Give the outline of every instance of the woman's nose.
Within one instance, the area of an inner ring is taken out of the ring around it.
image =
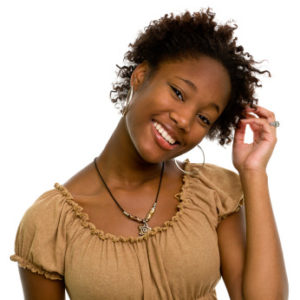
[[[178,127],[186,132],[189,132],[190,130],[193,119],[193,114],[189,111],[183,109],[179,111],[174,111],[170,112],[170,118],[175,122]]]

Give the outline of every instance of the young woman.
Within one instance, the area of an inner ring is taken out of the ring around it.
[[[18,229],[13,260],[18,262],[21,278],[26,299],[64,299],[65,288],[73,300],[112,299],[198,299],[207,300],[216,299],[215,286],[222,275],[231,299],[287,299],[288,287],[282,252],[269,197],[266,167],[276,143],[276,127],[280,126],[273,112],[256,104],[255,88],[261,85],[255,75],[267,72],[256,69],[253,57],[237,44],[233,34],[236,26],[216,24],[214,14],[209,10],[175,16],[171,14],[151,23],[138,37],[125,56],[127,64],[119,69],[120,81],[115,84],[111,96],[113,102],[121,109],[122,117],[103,151],[88,165],[62,185],[58,183],[50,190],[41,195],[25,214]],[[218,139],[221,145],[233,141],[233,163],[239,174],[213,164],[176,161],[176,157],[199,145],[203,138]],[[245,124],[250,125],[254,133],[253,144],[244,144]]]

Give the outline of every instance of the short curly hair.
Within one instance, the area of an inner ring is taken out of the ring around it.
[[[130,79],[135,67],[146,60],[150,67],[150,73],[153,74],[158,68],[160,63],[166,60],[178,60],[186,58],[196,58],[200,55],[206,55],[220,61],[225,67],[230,75],[231,85],[231,93],[228,104],[222,113],[209,130],[206,137],[211,140],[218,139],[220,145],[229,144],[232,140],[232,135],[233,131],[238,125],[239,120],[245,117],[241,114],[245,106],[248,105],[255,107],[258,101],[254,94],[256,87],[261,87],[260,80],[254,75],[266,73],[271,76],[268,70],[261,71],[253,66],[257,63],[248,52],[244,52],[244,48],[240,45],[237,45],[237,38],[233,36],[234,30],[238,27],[236,24],[230,25],[230,21],[224,24],[219,24],[214,20],[215,15],[210,8],[192,13],[186,11],[180,15],[166,14],[158,20],[151,21],[148,27],[146,27],[144,32],[139,34],[134,43],[129,45],[130,50],[125,53],[124,58],[125,65],[121,67],[117,64],[118,70],[117,75],[120,80],[114,83],[110,95],[111,100],[119,109],[123,106],[130,88]]]

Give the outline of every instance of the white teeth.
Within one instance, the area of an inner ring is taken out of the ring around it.
[[[154,126],[158,131],[161,135],[168,143],[173,144],[176,142],[165,130],[161,125],[156,122],[154,122]]]

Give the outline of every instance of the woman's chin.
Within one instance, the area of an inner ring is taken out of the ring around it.
[[[163,162],[161,161],[166,161],[174,158],[174,155],[169,155],[172,153],[161,153],[161,151],[156,151],[153,149],[144,149],[138,151],[140,158],[145,162],[149,164],[155,164]]]

